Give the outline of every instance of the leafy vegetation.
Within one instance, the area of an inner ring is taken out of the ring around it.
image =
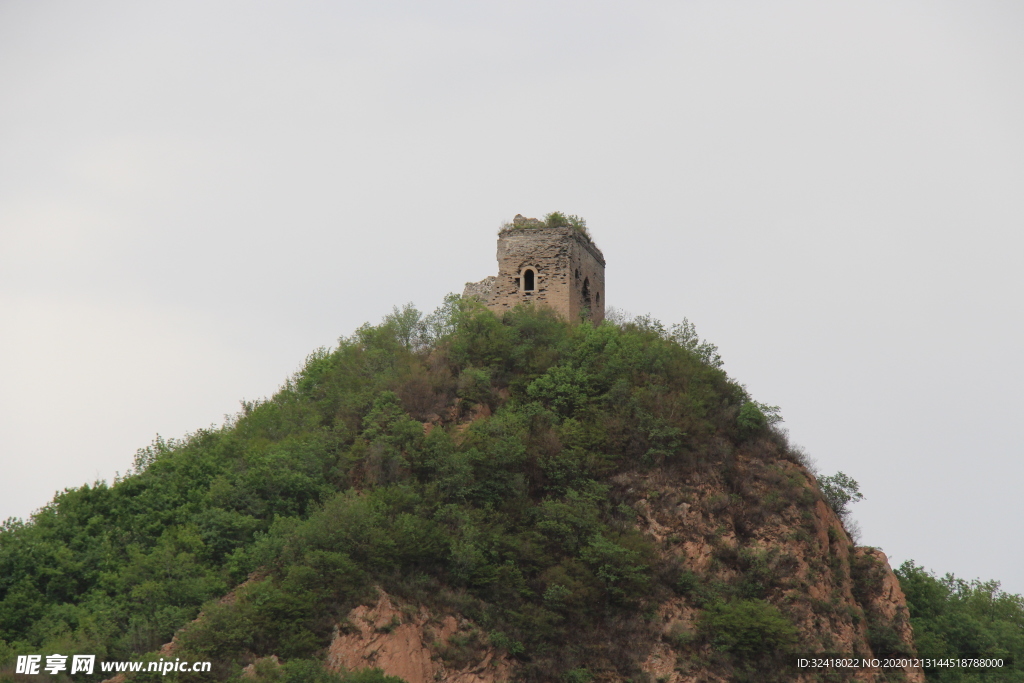
[[[922,656],[933,658],[1002,658],[1013,661],[1013,665],[1004,669],[972,670],[938,667],[925,670],[928,680],[941,683],[998,682],[1024,682],[1024,597],[1002,591],[997,581],[966,581],[949,574],[941,578],[908,560],[895,571],[906,596],[917,647]]]
[[[845,519],[849,513],[849,506],[864,499],[856,480],[840,471],[833,475],[819,477],[818,482],[826,502],[841,519]]]
[[[498,234],[514,228],[534,229],[545,228],[568,227],[573,229],[590,241],[592,241],[592,237],[587,227],[585,219],[579,216],[556,211],[547,214],[543,220],[524,218],[518,215],[512,223],[504,223]]]
[[[444,612],[464,614],[487,633],[464,647],[496,645],[518,659],[524,680],[584,679],[597,660],[629,677],[638,671],[630,636],[650,628],[643,606],[675,589],[651,543],[635,529],[634,494],[613,482],[617,472],[702,464],[722,439],[738,441],[769,423],[741,426],[737,416],[752,399],[721,370],[716,348],[699,339],[689,323],[669,329],[646,317],[619,325],[568,324],[547,310],[517,309],[500,319],[478,305],[451,296],[437,312],[425,317],[410,306],[396,310],[379,325],[365,325],[332,350],[321,349],[269,400],[244,403],[238,417],[220,429],[200,430],[181,440],[160,440],[138,453],[132,473],[122,479],[64,491],[29,521],[8,520],[0,531],[0,665],[20,652],[96,653],[100,659],[130,659],[154,652],[202,611],[203,617],[179,634],[176,657],[215,661],[211,680],[228,680],[254,659],[278,656],[286,666],[260,674],[281,681],[323,652],[339,614],[374,597],[376,586]]]
[[[762,656],[779,657],[791,652],[797,641],[797,631],[793,624],[774,606],[762,600],[745,599],[719,605],[714,609],[704,612],[699,626],[704,635],[719,649],[737,654],[746,659]]]
[[[545,227],[571,227],[585,236],[589,239],[591,238],[584,219],[576,215],[571,214],[567,215],[561,212],[556,211],[545,215]]]

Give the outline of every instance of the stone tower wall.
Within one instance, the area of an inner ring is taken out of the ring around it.
[[[485,301],[489,308],[499,315],[521,303],[536,303],[551,307],[569,320],[578,320],[585,309],[589,309],[591,320],[598,324],[604,317],[605,303],[604,258],[599,249],[583,235],[571,227],[510,227],[500,232],[497,246],[498,274],[492,283],[486,282],[467,284],[466,294],[476,296]],[[524,274],[528,268],[534,272],[534,290],[526,289],[528,277]]]

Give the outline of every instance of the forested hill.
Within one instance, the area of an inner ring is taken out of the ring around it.
[[[210,674],[179,674],[180,680],[244,680],[252,681],[387,680],[385,674],[355,670],[375,666],[409,681],[492,681],[795,680],[786,655],[793,652],[912,653],[914,648],[900,587],[880,552],[855,548],[797,453],[771,424],[775,414],[726,376],[713,345],[701,342],[688,322],[667,329],[647,317],[617,324],[569,324],[545,310],[516,309],[500,319],[478,305],[454,298],[425,318],[409,306],[308,357],[305,366],[270,400],[248,403],[232,423],[140,450],[132,473],[113,483],[66,490],[28,522],[8,521],[0,534],[0,661],[9,673],[15,654],[95,654],[102,660],[172,657],[215,662]],[[921,681],[919,670],[878,674]]]

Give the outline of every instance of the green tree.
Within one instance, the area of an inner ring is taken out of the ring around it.
[[[826,502],[837,515],[844,519],[849,513],[849,506],[853,503],[860,502],[864,497],[860,492],[858,481],[840,471],[833,475],[820,477],[818,479],[819,486]]]
[[[940,667],[926,670],[928,680],[941,683],[965,681],[992,681],[1020,683],[1024,680],[1024,596],[1003,592],[998,581],[966,581],[949,574],[941,578],[911,561],[907,561],[894,571],[906,596],[917,649],[921,656],[931,658],[1002,658],[1013,665],[1002,668],[981,669],[968,673],[963,670]]]

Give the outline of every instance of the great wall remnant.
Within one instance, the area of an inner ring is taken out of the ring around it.
[[[517,215],[511,224],[500,230],[497,245],[498,275],[465,286],[463,297],[476,297],[498,315],[520,304],[533,303],[550,307],[569,320],[587,319],[597,324],[603,320],[605,308],[605,260],[602,253],[585,232],[571,226],[548,227],[540,220]]]

